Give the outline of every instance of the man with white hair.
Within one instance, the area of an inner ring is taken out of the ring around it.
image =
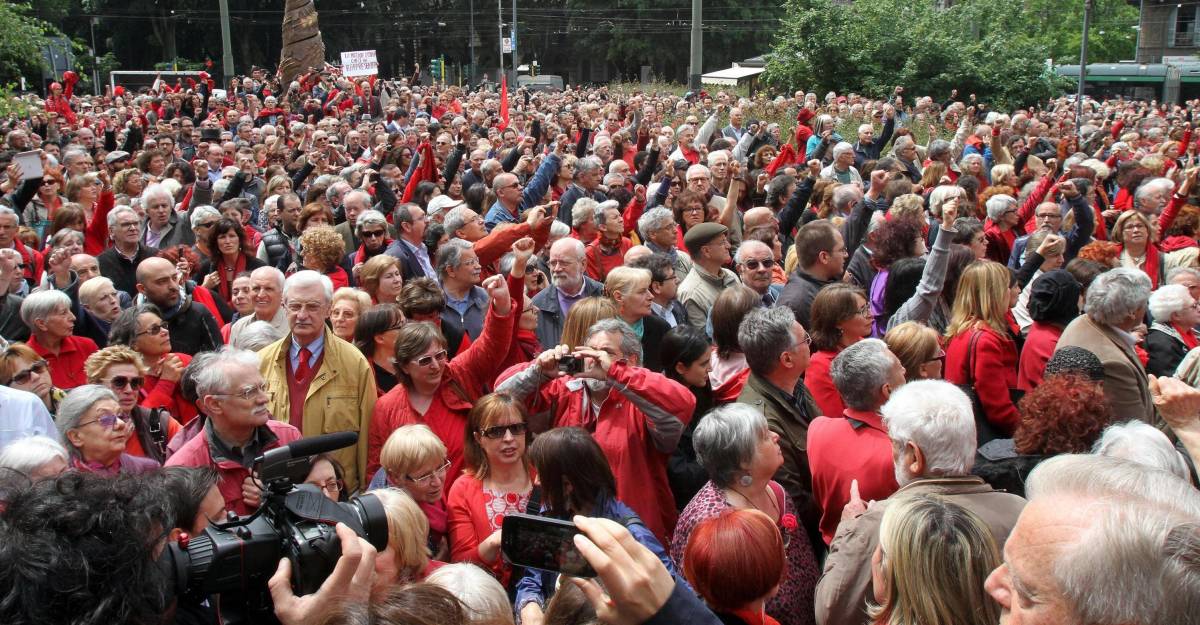
[[[896,111],[893,106],[889,105],[884,108],[884,123],[881,134],[876,138],[874,132],[874,125],[868,122],[860,125],[857,130],[858,141],[852,147],[854,155],[853,166],[860,169],[865,161],[880,159],[883,148],[891,138],[894,131]],[[837,156],[837,149],[835,145],[834,151],[835,161]]]
[[[851,490],[849,502],[840,514],[841,519],[815,593],[817,623],[824,625],[866,622],[866,601],[875,597],[872,585],[871,562],[878,546],[880,522],[890,502],[900,497],[922,494],[940,496],[975,513],[987,524],[998,545],[1004,544],[1025,504],[1021,497],[995,490],[980,478],[970,474],[976,451],[976,439],[972,406],[966,395],[954,385],[938,380],[912,382],[895,391],[881,410],[892,453],[895,479],[900,488],[889,498],[867,507],[856,487]]]
[[[678,238],[678,229],[671,210],[663,207],[655,207],[642,214],[637,223],[637,227],[645,246],[655,253],[662,254],[669,258],[675,270],[675,274],[678,280],[685,278],[692,270],[693,264],[690,254],[677,248]]]
[[[289,326],[289,335],[259,351],[261,362],[260,370],[270,394],[267,406],[272,414],[309,435],[348,431],[360,433],[357,444],[330,453],[345,468],[345,483],[348,490],[358,490],[366,483],[367,433],[377,397],[371,366],[355,346],[339,338],[326,324],[332,299],[332,284],[328,278],[314,271],[304,270],[290,276],[284,284],[283,303]]]
[[[236,344],[240,335],[254,321],[265,321],[282,333],[287,333],[289,329],[286,315],[282,307],[282,296],[285,280],[283,272],[273,267],[259,267],[250,273],[251,289],[251,296],[253,304],[253,314],[244,316],[231,324],[227,343]]]
[[[110,211],[107,217],[110,238],[113,244],[96,258],[100,274],[111,279],[118,290],[127,293],[131,298],[137,296],[136,279],[136,268],[146,259],[157,256],[158,250],[143,244],[141,234],[141,219],[133,209],[125,206],[119,206]]]
[[[772,284],[772,275],[775,262],[773,250],[764,243],[756,240],[742,241],[734,255],[734,261],[740,278],[743,284],[754,290],[761,298],[764,306],[771,306],[776,303],[783,290],[783,285]]]
[[[191,230],[190,218],[181,218],[178,212],[174,210],[174,198],[167,189],[158,183],[147,185],[141,196],[141,205],[146,218],[141,234],[143,243],[150,248],[166,249],[179,245],[193,245],[196,237]]]
[[[856,152],[850,143],[843,141],[835,144],[832,150],[833,162],[821,170],[819,176],[824,179],[835,180],[842,184],[855,184],[861,187],[863,183],[863,179],[854,164],[856,157]]]
[[[565,237],[551,245],[548,264],[553,286],[542,290],[531,300],[531,304],[540,310],[536,333],[541,346],[557,346],[560,342],[564,323],[571,306],[586,297],[603,295],[604,285],[588,277],[585,273],[586,251],[583,242],[571,237]]]
[[[1000,622],[1034,625],[1079,624],[1157,625],[1194,622],[1200,601],[1200,585],[1196,562],[1200,562],[1200,495],[1189,483],[1170,474],[1122,460],[1091,455],[1059,455],[1038,465],[1027,478],[1028,501],[1003,548],[1003,562],[986,580],[985,589],[1001,608]]]
[[[572,208],[577,200],[584,197],[590,197],[598,203],[604,201],[608,198],[600,187],[605,170],[599,158],[594,157],[578,158],[573,182],[560,199],[560,206],[558,216],[559,221],[571,225]]]
[[[261,484],[253,477],[254,460],[264,452],[300,439],[302,435],[296,428],[274,418],[268,406],[272,389],[264,381],[259,369],[259,358],[252,352],[227,347],[207,357],[206,365],[194,375],[198,406],[207,418],[200,432],[166,460],[166,466],[213,467],[219,475],[218,486],[227,510],[243,515],[257,510],[262,500]]]
[[[1093,281],[1086,293],[1085,314],[1078,317],[1067,326],[1057,344],[1057,351],[1069,346],[1077,346],[1092,352],[1103,362],[1105,373],[1103,388],[1109,405],[1117,419],[1139,419],[1155,425],[1159,420],[1151,396],[1146,371],[1134,349],[1137,342],[1132,333],[1144,320],[1151,291],[1150,278],[1141,270],[1121,267],[1104,272]]]
[[[819,417],[813,420],[808,432],[808,448],[814,495],[822,510],[821,531],[826,544],[832,541],[851,491],[856,486],[859,493],[868,500],[879,500],[890,496],[898,487],[893,467],[891,445],[879,410],[905,382],[905,368],[881,339],[869,338],[860,341],[842,350],[832,362],[830,374],[845,405],[844,414]]]

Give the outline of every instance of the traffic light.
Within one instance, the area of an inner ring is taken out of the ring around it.
[[[432,59],[429,64],[430,75],[436,80],[443,78],[443,62],[439,59]]]

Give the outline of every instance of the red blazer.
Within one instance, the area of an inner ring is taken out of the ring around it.
[[[843,401],[831,377],[831,363],[839,352],[822,350],[812,354],[809,365],[805,374],[805,384],[813,395],[814,399],[824,415],[841,415],[845,409]]]
[[[974,359],[974,387],[984,409],[987,420],[1001,431],[1011,435],[1019,420],[1018,412],[1011,399],[1011,390],[1017,387],[1018,356],[1014,341],[1008,335],[1002,335],[989,327],[981,326]],[[955,384],[964,384],[968,377],[967,367],[970,361],[969,346],[974,330],[962,331],[950,340],[946,347],[945,380]]]

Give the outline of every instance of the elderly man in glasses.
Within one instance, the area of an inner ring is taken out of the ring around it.
[[[772,284],[772,277],[775,264],[774,251],[764,243],[756,240],[746,240],[739,246],[734,256],[734,260],[742,283],[755,291],[761,298],[764,306],[771,306],[776,303],[782,291],[782,285]]]
[[[271,399],[267,385],[259,372],[259,358],[252,352],[227,347],[210,356],[206,366],[195,375],[197,403],[208,418],[200,432],[170,457],[166,466],[214,467],[220,476],[218,487],[225,502],[226,509],[243,515],[254,511],[261,504],[262,486],[252,473],[254,459],[264,452],[299,439],[301,435],[295,427],[273,419],[268,406]]]
[[[332,297],[332,284],[328,278],[308,269],[289,276],[283,287],[283,304],[289,327],[288,335],[260,351],[262,377],[270,387],[269,412],[309,436],[342,431],[360,432],[358,445],[336,450],[331,454],[345,469],[345,483],[350,490],[358,490],[367,478],[367,433],[377,396],[371,365],[355,346],[339,338],[325,323],[330,313]]]

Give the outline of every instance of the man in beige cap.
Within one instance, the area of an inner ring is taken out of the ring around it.
[[[687,311],[688,323],[703,330],[706,326],[709,313],[720,291],[740,283],[738,277],[730,270],[724,267],[730,263],[730,244],[727,238],[728,228],[716,223],[704,222],[690,228],[683,239],[694,264],[693,269],[679,285],[677,297]]]

